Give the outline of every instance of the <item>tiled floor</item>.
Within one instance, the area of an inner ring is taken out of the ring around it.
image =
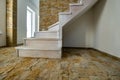
[[[18,58],[14,48],[1,48],[0,51],[0,80],[120,80],[120,61],[117,60],[113,58],[107,56],[102,53],[93,50],[87,49],[64,49],[63,52],[63,58],[61,59],[46,59],[38,58],[34,59],[30,58]]]

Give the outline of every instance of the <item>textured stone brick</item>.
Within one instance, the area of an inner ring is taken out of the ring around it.
[[[6,18],[7,16],[7,25],[6,23],[7,29],[7,46],[15,46],[17,43],[17,0],[6,0],[7,13]]]
[[[58,21],[58,13],[61,12],[68,10],[69,10],[69,3],[75,3],[79,0],[40,0],[40,27],[43,28],[47,29],[48,27]]]

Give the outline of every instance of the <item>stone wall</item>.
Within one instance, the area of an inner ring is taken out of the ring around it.
[[[7,10],[6,16],[7,18],[7,24],[6,22],[7,30],[7,46],[15,46],[16,45],[17,35],[16,37],[17,27],[17,0],[7,0],[6,2],[7,6],[6,4]]]
[[[17,45],[17,0],[13,0],[13,37],[14,35],[13,40],[13,45]]]
[[[58,13],[61,12],[68,10],[69,10],[69,3],[75,3],[79,0],[40,0],[40,29],[46,29],[51,25],[58,21]]]

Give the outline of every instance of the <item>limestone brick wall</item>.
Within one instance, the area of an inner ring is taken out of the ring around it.
[[[79,0],[40,0],[40,29],[44,29],[42,28],[46,29],[51,25],[58,21],[58,13],[61,12],[68,10],[69,10],[69,3],[75,3]]]
[[[17,35],[16,37],[17,27],[17,0],[7,0],[6,3],[7,11],[6,15],[7,19],[6,27],[7,25],[7,46],[15,46],[16,45]]]
[[[13,40],[13,45],[17,45],[17,0],[13,0],[13,37],[14,35]]]

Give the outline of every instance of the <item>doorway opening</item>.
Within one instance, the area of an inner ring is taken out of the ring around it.
[[[29,38],[34,37],[35,27],[35,11],[33,11],[28,5],[27,7],[27,38]]]

